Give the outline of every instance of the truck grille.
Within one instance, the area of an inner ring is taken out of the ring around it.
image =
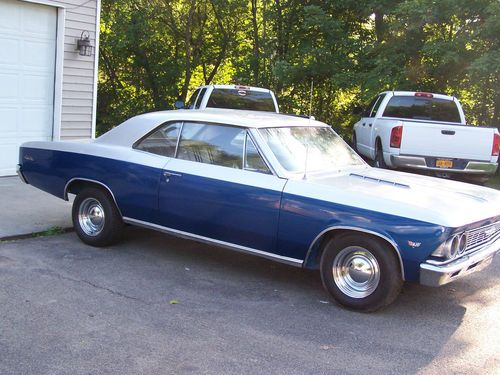
[[[486,226],[473,230],[467,232],[466,251],[467,251],[480,246],[486,243],[495,238],[500,236],[500,222],[498,222],[493,224]]]

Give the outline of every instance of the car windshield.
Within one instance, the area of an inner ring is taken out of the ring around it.
[[[268,145],[284,169],[289,172],[296,173],[331,170],[336,170],[351,166],[359,166],[365,164],[363,160],[353,151],[349,148],[343,140],[329,127],[280,127],[278,128],[263,128],[259,130]]]

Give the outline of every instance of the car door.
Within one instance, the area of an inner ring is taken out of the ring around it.
[[[373,149],[372,140],[373,126],[374,118],[379,107],[382,101],[385,94],[382,94],[373,99],[369,106],[367,110],[363,112],[361,120],[358,123],[356,130],[357,145],[358,149],[362,154],[367,155],[373,157]]]
[[[278,220],[281,197],[286,180],[273,175],[263,160],[246,128],[194,122],[185,122],[182,127],[176,156],[167,163],[160,183],[159,196],[159,208],[160,224],[164,227],[185,233],[267,252],[275,252]]]

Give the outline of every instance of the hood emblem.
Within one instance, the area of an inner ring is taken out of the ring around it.
[[[408,241],[408,245],[413,248],[417,248],[420,247],[421,243],[422,242],[418,242]]]

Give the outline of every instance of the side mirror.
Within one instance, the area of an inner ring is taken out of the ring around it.
[[[362,107],[359,106],[355,106],[352,110],[352,114],[357,115],[362,115],[364,111]]]
[[[174,107],[177,109],[181,109],[185,107],[185,103],[181,100],[178,100],[174,103]]]

